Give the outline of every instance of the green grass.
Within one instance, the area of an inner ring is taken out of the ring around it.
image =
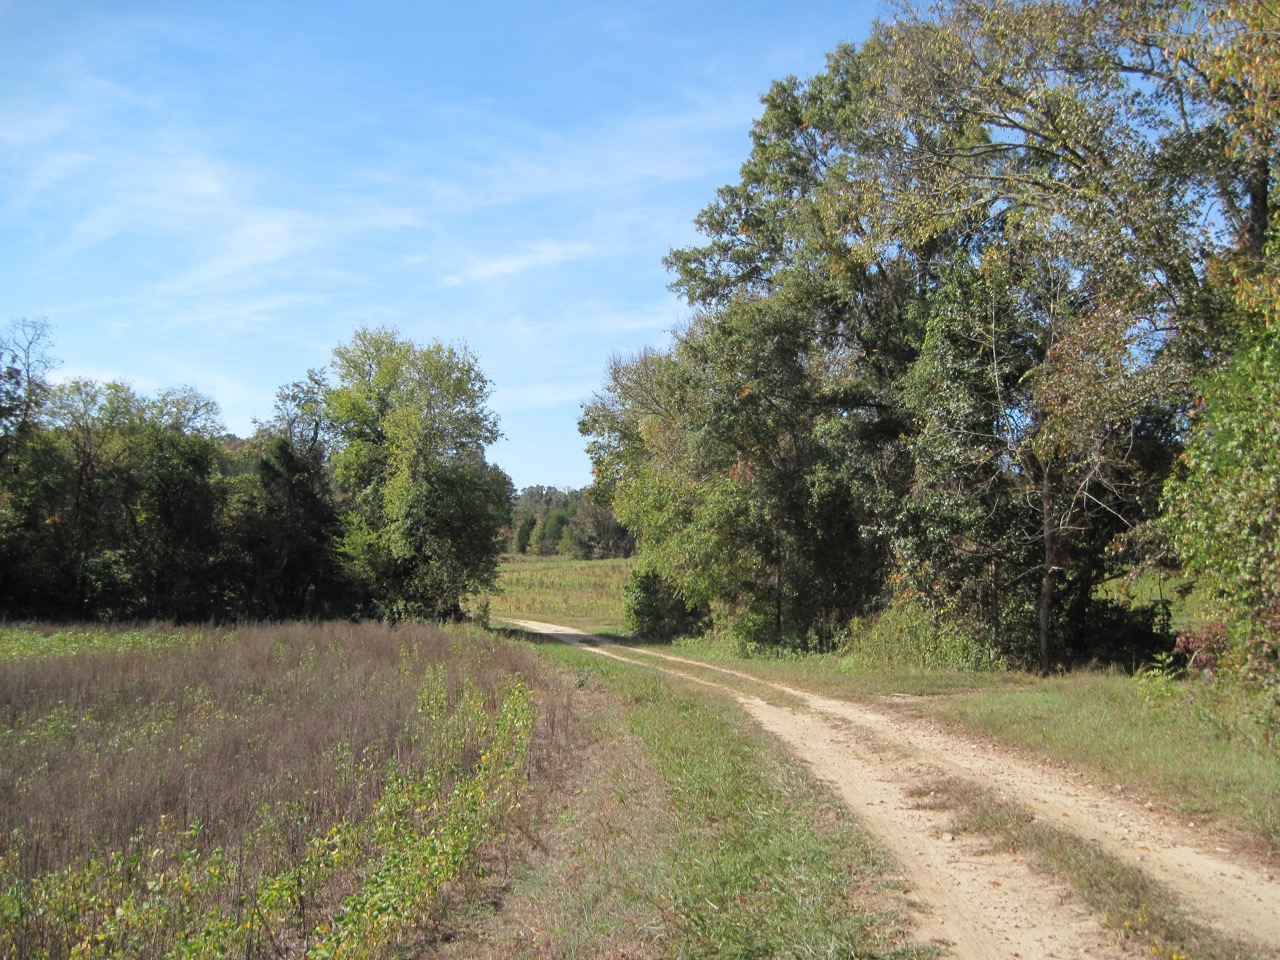
[[[742,670],[758,678],[851,702],[880,697],[887,707],[930,716],[979,735],[1072,765],[1103,782],[1118,783],[1162,801],[1189,817],[1214,820],[1249,835],[1266,850],[1280,854],[1280,751],[1272,738],[1275,732],[1262,721],[1253,722],[1243,694],[1198,681],[1144,681],[1112,672],[1085,671],[1044,679],[1022,672],[901,671],[883,672],[848,667],[848,662],[834,655],[748,660],[688,640],[674,647],[680,655]]]
[[[940,700],[926,706],[929,713],[978,733],[1068,763],[1099,778],[1162,799],[1187,816],[1218,821],[1249,834],[1274,853],[1280,851],[1280,753],[1274,746],[1239,734],[1240,724],[1231,711],[1224,712],[1208,699],[1216,692],[1195,682],[1170,683],[1167,696],[1153,697],[1134,679],[1110,673],[1082,672],[1058,678]]]
[[[652,956],[745,958],[878,956],[929,957],[934,951],[903,945],[896,917],[883,911],[884,889],[895,884],[890,865],[864,835],[849,812],[769,738],[750,725],[731,702],[708,696],[703,690],[573,648],[543,643],[542,652],[588,687],[602,687],[623,709],[616,721],[620,733],[641,747],[656,783],[630,785],[645,822],[644,837],[636,842],[586,848],[588,875],[575,877],[575,887],[606,901],[626,900],[633,913],[647,914]],[[602,917],[588,913],[577,921],[598,929]],[[642,799],[646,788],[656,789],[662,803]],[[609,891],[608,876],[627,889]],[[602,831],[598,820],[591,820],[593,833]]]
[[[889,670],[868,666],[837,654],[792,654],[776,656],[744,657],[729,647],[711,644],[699,639],[683,639],[670,646],[628,643],[632,647],[676,654],[749,672],[763,679],[830,696],[854,699],[887,694],[933,695],[959,693],[989,689],[1015,688],[1034,681],[1032,675],[1008,671],[969,671],[922,668],[918,667]]]
[[[1158,571],[1146,572],[1131,582],[1126,580],[1112,581],[1101,588],[1102,595],[1113,599],[1144,604],[1167,600],[1170,605],[1171,627],[1176,633],[1200,627],[1211,611],[1211,600],[1197,586],[1196,582],[1182,577],[1170,576]]]
[[[582,561],[556,556],[511,555],[504,558],[500,571],[499,593],[472,598],[470,608],[476,610],[487,601],[491,618],[497,620],[514,618],[537,619],[594,632],[620,634],[623,624],[623,591],[635,562],[628,559]]]

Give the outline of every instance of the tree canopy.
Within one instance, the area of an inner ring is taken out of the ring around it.
[[[878,25],[864,44],[837,47],[818,76],[773,83],[738,182],[722,188],[696,220],[706,242],[670,253],[666,264],[695,314],[667,349],[616,359],[581,421],[601,489],[610,490],[619,519],[638,534],[642,566],[691,602],[712,604],[720,623],[749,641],[819,646],[832,641],[854,615],[908,602],[967,632],[971,645],[990,658],[1053,663],[1098,657],[1133,660],[1160,643],[1158,610],[1121,609],[1105,584],[1159,555],[1161,492],[1181,454],[1197,389],[1217,390],[1214,371],[1234,349],[1244,304],[1223,276],[1248,272],[1245,289],[1268,304],[1274,259],[1267,256],[1277,123],[1256,105],[1275,98],[1274,80],[1262,75],[1275,15],[1232,1],[1192,7],[1162,0],[950,0]]]
[[[275,413],[247,441],[225,435],[214,401],[185,387],[144,396],[125,383],[75,379],[54,385],[48,383],[47,324],[16,322],[5,336],[0,417],[0,612],[10,616],[185,620],[370,615],[388,618],[440,619],[460,616],[463,597],[492,585],[512,494],[507,476],[485,460],[485,448],[498,437],[497,419],[487,406],[489,386],[469,350],[437,343],[421,346],[390,329],[362,329],[334,350],[333,375],[317,370],[278,391]]]

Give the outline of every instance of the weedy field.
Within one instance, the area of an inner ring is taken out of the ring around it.
[[[557,643],[515,643],[473,629],[295,624],[233,631],[4,629],[0,634],[0,765],[9,775],[0,788],[0,956],[20,958],[225,957],[745,957],[794,955],[917,956],[877,892],[896,883],[885,862],[828,794],[731,707],[680,683],[607,663]]]
[[[342,624],[298,624],[231,631],[0,631],[0,883],[0,956],[20,958],[373,956],[430,917],[444,888],[470,868],[482,842],[496,831],[522,787],[535,723],[533,700],[540,670],[533,655],[481,632]]]
[[[580,561],[558,556],[507,555],[500,568],[500,592],[473,599],[471,606],[475,611],[487,602],[491,618],[536,618],[597,633],[618,634],[623,628],[623,591],[634,566],[633,559]]]

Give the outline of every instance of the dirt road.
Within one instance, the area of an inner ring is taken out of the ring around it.
[[[921,796],[922,786],[947,779],[971,783],[1029,811],[1034,818],[1088,842],[1167,889],[1192,919],[1256,946],[1258,956],[1280,960],[1280,881],[1266,868],[1213,844],[1205,835],[1073,773],[1035,764],[989,744],[962,738],[923,720],[867,705],[835,700],[762,680],[748,674],[671,655],[607,644],[574,629],[532,621],[511,621],[525,630],[557,637],[600,655],[635,663],[719,689],[737,699],[744,709],[833,788],[899,862],[909,886],[903,907],[914,916],[917,938],[944,947],[944,956],[967,960],[1132,957],[1140,952],[1106,927],[1072,889],[1011,853],[993,850],[989,838],[952,833],[952,813]]]

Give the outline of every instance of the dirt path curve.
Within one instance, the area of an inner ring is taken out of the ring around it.
[[[618,660],[649,667],[725,691],[829,784],[898,860],[910,885],[905,906],[915,915],[917,936],[945,947],[947,956],[968,960],[999,958],[1133,957],[1073,891],[1011,855],[992,850],[987,840],[948,833],[949,811],[929,809],[918,795],[919,786],[944,777],[963,778],[1031,811],[1035,818],[1089,841],[1167,888],[1194,919],[1258,946],[1262,956],[1280,960],[1280,885],[1271,872],[1207,842],[1204,836],[1072,773],[1035,765],[994,746],[944,732],[930,722],[820,696],[737,671],[668,654],[618,647],[570,628],[523,620],[511,623]],[[798,706],[771,704],[731,685],[733,678],[769,688]],[[725,676],[726,684],[706,679],[707,674]]]

